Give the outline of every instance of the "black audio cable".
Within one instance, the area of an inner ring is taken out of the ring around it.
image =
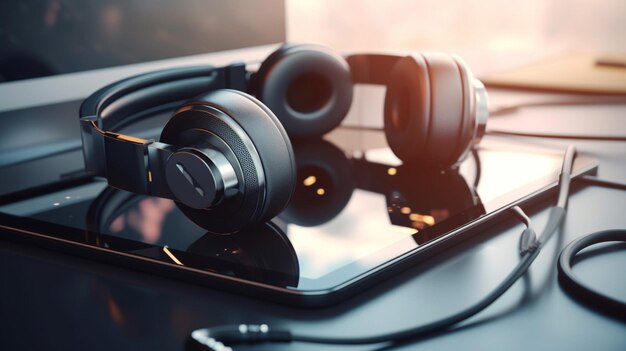
[[[528,137],[540,138],[555,139],[581,140],[602,141],[626,141],[626,136],[615,136],[593,135],[579,135],[559,134],[537,133],[531,133],[517,132],[493,129],[488,129],[485,133],[486,135],[501,136]]]
[[[494,129],[490,129],[485,130],[485,135],[498,136],[528,137],[535,138],[557,139],[574,140],[604,141],[615,142],[619,142],[626,141],[626,136],[593,135],[584,135],[562,134],[540,133],[530,133],[518,132]],[[385,129],[379,127],[355,126],[343,125],[339,127],[348,130],[382,131]]]
[[[546,98],[524,101],[509,105],[497,105],[489,110],[489,117],[498,117],[508,115],[523,109],[531,107],[557,107],[578,106],[617,105],[626,104],[626,97],[622,95],[573,95],[575,96],[570,96],[554,98]]]
[[[391,333],[360,337],[332,337],[311,335],[293,332],[287,329],[270,327],[266,324],[244,324],[228,326],[222,326],[193,330],[188,343],[205,350],[223,351],[232,350],[228,345],[244,343],[281,342],[289,342],[293,341],[322,344],[345,345],[393,343],[417,339],[443,331],[465,320],[483,310],[494,302],[521,277],[525,274],[545,243],[561,224],[565,216],[569,193],[569,187],[575,152],[574,146],[569,146],[564,156],[558,184],[559,192],[557,204],[550,209],[548,222],[540,236],[535,239],[535,233],[530,221],[522,209],[516,206],[512,208],[514,212],[526,226],[521,237],[520,253],[521,257],[519,263],[495,289],[477,303],[457,313],[427,324]]]
[[[584,284],[574,273],[572,266],[576,255],[581,251],[591,246],[599,243],[614,242],[626,243],[626,230],[622,229],[621,230],[613,229],[598,232],[586,235],[575,240],[570,243],[562,250],[558,260],[558,277],[560,285],[569,295],[591,308],[619,320],[626,321],[626,303],[615,298],[604,294]],[[589,185],[593,185],[618,190],[626,190],[626,184],[603,180],[596,177],[587,175],[579,178],[580,181]]]
[[[562,251],[559,257],[558,264],[558,270],[559,282],[566,292],[576,299],[593,309],[620,320],[626,321],[626,303],[615,298],[604,294],[587,286],[573,272],[572,264],[577,253],[586,248],[595,244],[609,242],[626,242],[626,230],[609,230],[593,233],[577,239],[566,246]]]
[[[489,111],[489,117],[499,117],[513,113],[528,107],[548,107],[569,106],[592,105],[621,104],[626,104],[626,97],[622,96],[595,96],[590,96],[580,97],[558,100],[547,100],[527,101],[512,105],[508,105],[497,107]],[[618,141],[616,142],[626,141],[626,136],[586,135],[555,134],[551,133],[528,133],[494,129],[488,129],[485,133],[486,135],[524,137],[528,137],[554,139],[581,140],[606,141]]]

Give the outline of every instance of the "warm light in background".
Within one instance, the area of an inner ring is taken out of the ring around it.
[[[415,0],[382,1],[368,0],[339,1],[329,0],[287,0],[287,32],[289,41],[322,43],[340,51],[361,50],[435,50],[456,52],[464,56],[475,70],[480,60],[474,60],[472,54],[476,52],[507,53],[503,60],[518,60],[517,53],[523,53],[527,56],[572,51],[596,52],[601,51],[626,51],[626,1],[620,0],[591,1],[583,0],[532,0],[515,2],[494,0],[478,1],[465,1],[447,0],[437,1]]]
[[[543,47],[547,45],[562,44],[581,49],[626,50],[625,30],[626,16],[626,2],[622,0],[589,1],[585,0],[532,0],[517,2],[496,0],[472,1],[443,0],[439,1],[413,0],[402,0],[383,2],[372,0],[287,0],[287,25],[289,38],[300,41],[325,43],[338,49],[403,48],[421,48],[468,47],[505,50]]]

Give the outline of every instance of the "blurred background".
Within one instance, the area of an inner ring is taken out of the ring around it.
[[[0,80],[13,80],[178,57],[279,42],[285,39],[292,42],[325,44],[341,52],[383,50],[409,51],[432,50],[459,53],[477,71],[515,65],[533,57],[566,52],[626,52],[626,0],[531,0],[514,2],[498,0],[469,1],[447,0],[434,1],[416,0],[375,1],[367,0],[233,0],[228,2],[213,0],[153,0],[148,4],[140,0],[117,0],[95,1],[73,0],[0,1]]]
[[[626,63],[626,0],[529,0],[516,2],[492,0],[474,1],[441,0],[437,1],[413,0],[378,1],[370,0],[177,0],[89,0],[0,0],[0,151],[9,150],[13,153],[30,144],[48,150],[51,142],[59,142],[60,148],[80,147],[75,113],[83,99],[106,84],[143,72],[175,66],[211,63],[217,65],[244,60],[261,60],[281,42],[320,43],[343,53],[389,51],[405,54],[420,51],[440,51],[459,54],[479,78],[494,87],[493,76],[533,63],[552,62],[551,58],[574,57],[578,54],[588,55],[589,62],[576,63],[558,73],[552,66],[531,74],[525,71],[515,77],[499,78],[522,88],[519,78],[532,78],[535,85],[550,86],[567,84],[570,89],[612,89],[626,96],[626,69],[613,67],[594,70],[594,59],[605,53],[622,53],[622,61]],[[356,86],[354,109],[344,122],[380,127],[384,87]],[[497,92],[490,91],[491,101],[504,105],[516,104],[511,99],[529,100],[527,96],[496,97]],[[40,126],[41,133],[32,133],[32,125]],[[566,66],[557,61],[556,68]],[[360,101],[371,103],[366,108]]]
[[[510,1],[494,0],[472,1],[444,0],[435,1],[415,0],[378,1],[374,0],[286,0],[287,36],[289,41],[321,43],[342,51],[387,50],[435,50],[459,53],[466,59],[475,72],[483,72],[488,69],[505,68],[551,54],[566,52],[626,52],[626,0],[542,0]],[[493,55],[489,60],[485,60],[485,55]]]

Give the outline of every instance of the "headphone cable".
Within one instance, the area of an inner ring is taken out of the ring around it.
[[[489,112],[489,117],[498,117],[510,114],[518,111],[524,108],[533,107],[548,107],[571,106],[610,105],[608,104],[615,105],[626,104],[626,96],[620,95],[588,95],[584,96],[573,96],[569,98],[557,99],[539,99],[535,101],[532,100],[509,105],[494,106]]]
[[[591,135],[576,135],[560,134],[538,133],[529,133],[517,132],[493,129],[487,129],[484,135],[501,136],[528,137],[555,139],[587,140],[600,141],[626,141],[626,136],[613,136]],[[346,125],[341,125],[340,128],[346,130],[369,131],[375,131],[377,132],[384,131],[385,128],[377,127]]]
[[[558,134],[536,133],[532,133],[516,132],[492,129],[488,129],[485,133],[486,135],[501,136],[529,137],[541,138],[556,139],[584,140],[603,141],[626,141],[626,136],[613,136],[591,135],[576,135]]]
[[[593,105],[622,104],[626,104],[626,97],[622,96],[588,96],[582,99],[578,97],[560,100],[542,100],[522,102],[517,104],[495,107],[489,111],[489,117],[499,117],[507,115],[528,107],[547,107],[570,106]],[[626,141],[626,136],[581,135],[556,134],[546,133],[527,133],[493,129],[490,129],[485,132],[486,135],[503,136],[528,137],[555,139],[583,140],[606,141]]]

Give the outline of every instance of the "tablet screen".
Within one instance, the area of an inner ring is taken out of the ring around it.
[[[131,194],[108,187],[105,180],[98,179],[2,204],[0,212],[4,214],[2,223],[17,222],[31,230],[97,247],[289,289],[306,290],[328,289],[358,279],[397,259],[410,255],[524,199],[530,197],[555,184],[560,167],[563,150],[535,149],[491,139],[483,141],[479,149],[454,169],[439,171],[401,163],[388,148],[377,145],[369,147],[367,142],[382,137],[380,132],[338,129],[323,139],[294,143],[298,171],[296,191],[287,208],[273,220],[236,234],[222,235],[208,232],[185,217],[174,201]],[[578,157],[576,172],[589,171],[595,164],[589,159]]]

